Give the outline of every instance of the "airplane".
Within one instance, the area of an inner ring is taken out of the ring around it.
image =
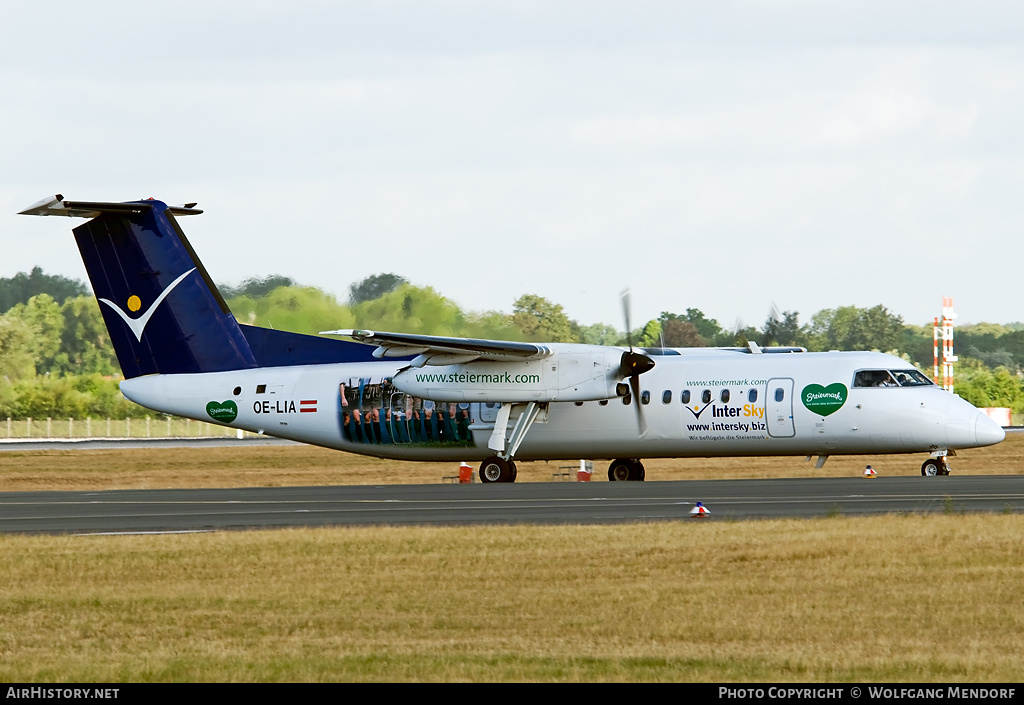
[[[75,202],[57,195],[32,205],[20,214],[86,218],[73,232],[123,373],[120,389],[126,398],[156,411],[354,453],[401,460],[478,461],[481,482],[515,482],[517,460],[607,459],[611,481],[644,481],[643,458],[737,456],[816,456],[820,468],[830,455],[928,453],[920,471],[926,476],[949,474],[947,458],[962,449],[992,445],[1004,440],[1004,430],[971,404],[946,391],[901,358],[875,352],[811,352],[794,347],[648,348],[501,341],[357,330],[325,331],[319,336],[272,330],[238,323],[180,227],[178,218],[202,213],[194,203],[174,207],[153,199],[124,202]]]

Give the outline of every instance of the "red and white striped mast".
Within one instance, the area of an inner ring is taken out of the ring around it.
[[[942,377],[941,386],[949,392],[954,392],[953,371],[953,364],[959,359],[953,353],[953,321],[956,317],[953,307],[953,297],[943,297],[942,316],[942,324],[940,328],[938,317],[934,319],[933,340],[933,349],[934,365],[933,378],[936,384],[940,384],[939,377],[940,358],[939,351],[939,341],[942,340],[942,352],[941,357]]]

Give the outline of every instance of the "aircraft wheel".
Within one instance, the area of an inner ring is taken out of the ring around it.
[[[616,459],[610,465],[608,472],[609,481],[643,481],[645,478],[645,470],[641,462],[637,459]]]
[[[609,481],[626,481],[630,480],[631,461],[627,459],[616,459],[609,465],[608,476]]]
[[[641,461],[637,459],[632,461],[629,480],[634,481],[645,481],[645,469]]]
[[[942,474],[942,465],[938,459],[929,459],[922,464],[921,471],[922,476],[933,477]]]
[[[491,456],[481,463],[479,474],[482,483],[513,482],[515,478],[515,464],[495,456]]]
[[[511,477],[509,481],[511,482],[515,482],[517,478],[517,467],[514,461],[510,459],[508,462],[510,467],[510,471]]]

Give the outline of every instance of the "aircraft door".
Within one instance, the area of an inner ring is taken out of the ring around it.
[[[500,403],[489,403],[480,403],[479,412],[479,421],[492,424],[496,421]]]
[[[766,420],[768,433],[770,437],[785,438],[792,437],[796,434],[793,417],[793,400],[794,382],[792,378],[773,378],[768,381],[767,388],[766,411]]]

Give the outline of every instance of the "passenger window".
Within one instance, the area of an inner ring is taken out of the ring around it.
[[[630,405],[631,403],[631,398],[632,400],[631,394],[628,394],[622,397],[622,401],[623,405]]]
[[[720,399],[723,404],[727,404],[730,399],[730,391],[727,389],[723,389],[720,395]]]
[[[645,405],[649,404],[650,400],[650,396],[651,396],[649,391],[646,390],[641,393],[641,403]]]
[[[785,394],[784,388],[778,388],[775,390],[774,397],[776,402],[783,402]]]
[[[711,403],[712,395],[710,390],[704,390],[702,393],[702,403],[707,404]]]
[[[662,400],[663,404],[667,404],[671,403],[672,397],[672,392],[669,390],[664,390]]]
[[[575,401],[575,406],[580,407],[584,406],[582,401],[577,401],[576,403]]]
[[[608,402],[608,400],[607,399],[603,399],[598,402],[600,406],[607,406]]]
[[[755,403],[757,400],[758,394],[756,389],[750,389],[748,392],[748,403]]]
[[[681,396],[681,400],[683,404],[689,404],[691,395],[688,389],[682,392]]]

